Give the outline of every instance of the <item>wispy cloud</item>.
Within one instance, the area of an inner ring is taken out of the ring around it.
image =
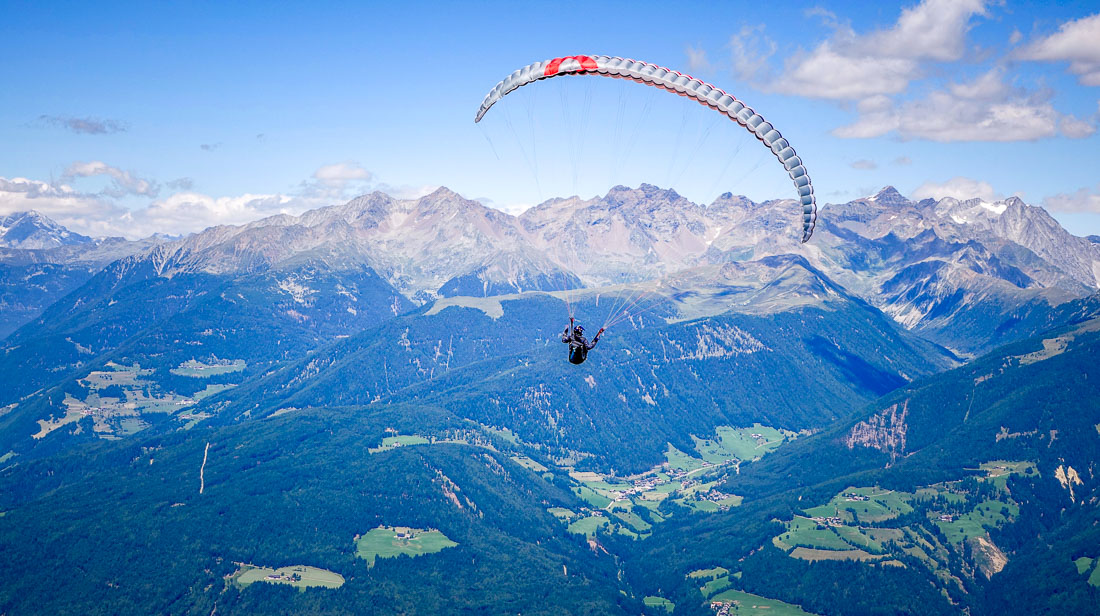
[[[707,58],[706,50],[689,45],[685,48],[685,52],[688,58],[688,70],[692,72],[701,72],[710,70],[711,66]]]
[[[959,176],[942,183],[926,182],[913,191],[911,198],[917,200],[928,198],[939,199],[949,197],[961,200],[979,198],[985,201],[996,201],[999,197],[991,184],[987,182]]]
[[[909,165],[913,162],[911,158],[907,156],[899,156],[892,161],[894,165],[904,166]]]
[[[368,189],[372,174],[358,163],[353,161],[347,161],[320,166],[312,175],[311,179],[301,183],[299,194],[306,198],[333,201],[343,200],[355,195],[365,193]]]
[[[766,81],[771,79],[771,71],[769,61],[777,49],[776,43],[764,33],[764,25],[747,26],[742,27],[738,33],[731,37],[728,45],[730,54],[732,72],[737,79],[750,82]]]
[[[175,192],[164,197],[158,197],[162,185],[101,161],[71,163],[56,184],[24,178],[0,178],[0,214],[33,209],[48,215],[72,230],[92,236],[117,235],[136,238],[158,233],[176,234],[196,232],[214,225],[243,224],[275,214],[296,214],[347,199],[367,191],[372,174],[356,163],[344,162],[321,166],[295,191],[287,193],[214,196],[193,191],[194,182],[189,178],[179,178],[162,184]],[[108,178],[109,186],[94,193],[74,187],[84,178]],[[426,190],[422,187],[392,191],[393,196],[406,197],[406,193],[422,196],[436,187]]]
[[[864,159],[860,159],[849,164],[853,169],[862,170],[874,170],[878,168],[878,164],[873,161]]]
[[[81,118],[68,116],[48,115],[40,115],[38,121],[42,124],[62,128],[74,133],[81,134],[97,135],[124,132],[126,128],[125,124],[116,120],[87,117]]]
[[[157,196],[160,186],[155,182],[138,177],[132,173],[107,164],[101,161],[91,161],[89,162],[75,162],[66,169],[62,176],[62,181],[69,182],[75,179],[102,176],[111,178],[111,185],[102,191],[103,194],[113,197],[120,197],[130,195],[153,197]]]
[[[1073,213],[1087,213],[1100,214],[1100,184],[1093,188],[1082,188],[1072,193],[1060,193],[1044,199],[1043,206],[1050,211]]]
[[[1061,25],[1058,32],[1037,40],[1020,50],[1016,57],[1023,60],[1058,62],[1069,62],[1069,71],[1077,76],[1082,85],[1091,86],[1100,86],[1100,13],[1067,22]]]
[[[214,151],[222,147],[223,144],[220,142],[210,144],[202,144],[199,146],[203,151],[210,152]]]
[[[1049,91],[1029,91],[1011,87],[1005,83],[1002,69],[996,68],[969,82],[949,84],[945,89],[933,91],[924,98],[900,103],[886,96],[868,97],[857,105],[858,117],[854,123],[834,129],[833,134],[843,138],[865,138],[878,137],[893,133],[904,139],[925,139],[938,142],[987,141],[999,142],[1031,140],[1062,135],[1073,139],[1091,135],[1096,128],[1090,123],[1059,112],[1051,104]]]
[[[191,190],[194,185],[193,179],[188,177],[184,177],[166,182],[165,185],[169,188],[176,190]]]

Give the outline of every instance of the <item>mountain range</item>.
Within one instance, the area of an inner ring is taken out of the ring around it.
[[[0,591],[0,612],[204,613],[407,612],[641,613],[675,602],[677,613],[708,613],[708,602],[757,601],[817,613],[993,613],[1014,601],[1042,612],[1057,603],[1013,595],[1028,584],[1049,584],[1066,605],[1095,605],[1093,530],[1100,412],[1089,376],[1098,344],[1100,243],[1067,233],[1046,211],[1019,201],[909,200],[889,186],[869,197],[822,207],[814,238],[802,245],[797,208],[787,199],[758,203],[727,193],[706,206],[649,184],[592,198],[554,198],[514,217],[442,188],[416,200],[376,192],[333,206],[175,237],[87,239],[31,212],[0,220],[0,486],[0,573],[13,582]],[[368,564],[355,554],[361,535],[390,527],[436,529],[459,547]],[[338,590],[240,582],[251,566],[321,568],[342,580]],[[561,334],[571,315],[606,334],[581,367],[565,363]],[[41,592],[46,570],[79,569],[49,600]],[[124,567],[136,554],[149,554],[146,573]],[[112,557],[96,559],[98,541],[113,545]]]

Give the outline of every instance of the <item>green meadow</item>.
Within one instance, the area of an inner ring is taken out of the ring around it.
[[[391,527],[383,526],[371,530],[356,540],[357,557],[366,559],[372,568],[378,558],[393,558],[403,554],[413,557],[439,552],[444,549],[459,545],[447,537],[440,531],[401,527]]]

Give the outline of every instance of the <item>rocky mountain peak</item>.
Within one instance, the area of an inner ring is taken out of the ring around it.
[[[912,201],[905,197],[892,186],[887,185],[870,198],[868,200],[887,207],[912,205]]]
[[[46,216],[34,210],[29,210],[0,217],[0,247],[22,249],[49,249],[93,242],[92,238],[73,232]]]

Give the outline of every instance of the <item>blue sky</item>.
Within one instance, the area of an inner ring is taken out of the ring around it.
[[[212,224],[239,223],[282,211],[295,213],[376,189],[407,197],[442,185],[513,213],[549,197],[600,194],[613,184],[655,183],[705,203],[727,190],[759,200],[792,196],[781,169],[740,128],[697,105],[638,84],[596,78],[558,79],[536,84],[508,96],[478,126],[471,121],[485,93],[509,72],[537,60],[582,53],[628,56],[689,72],[731,92],[765,115],[799,149],[822,202],[844,202],[892,184],[907,195],[1003,198],[1014,194],[1049,210],[1075,234],[1100,233],[1100,9],[1095,2],[1063,2],[1056,6],[976,0],[926,0],[922,2],[776,3],[478,3],[84,3],[0,2],[0,212],[35,208],[80,231],[96,235],[192,232]]]

